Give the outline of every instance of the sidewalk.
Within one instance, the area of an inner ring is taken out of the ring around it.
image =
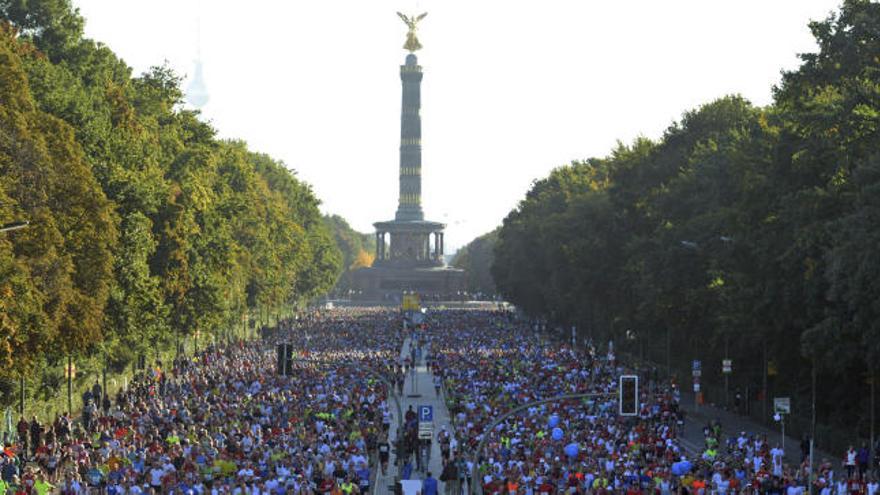
[[[440,397],[436,394],[433,385],[432,373],[425,364],[425,358],[430,352],[430,347],[424,347],[422,358],[417,365],[414,372],[409,373],[405,378],[403,395],[400,399],[404,413],[411,407],[417,412],[420,405],[429,405],[433,407],[433,415],[434,433],[431,445],[430,459],[426,470],[419,472],[414,470],[411,479],[424,479],[427,472],[431,472],[433,478],[438,479],[438,492],[443,494],[444,484],[439,478],[442,471],[442,460],[439,442],[436,441],[437,434],[444,425],[451,431],[450,416],[441,392]],[[378,472],[374,490],[374,494],[388,494],[392,493],[388,486],[392,486],[398,474],[398,467],[389,463],[387,475],[383,476]],[[401,360],[410,356],[411,343],[410,338],[406,338],[401,350]],[[391,438],[395,438],[397,427],[397,418],[393,419],[391,430]]]
[[[683,392],[681,399],[681,406],[686,411],[685,434],[682,440],[682,444],[689,452],[698,453],[704,446],[702,428],[708,424],[710,420],[717,420],[721,423],[724,439],[731,437],[738,437],[743,430],[748,435],[756,434],[765,435],[771,446],[783,445],[783,440],[780,428],[769,428],[754,421],[750,418],[706,404],[696,406],[695,401],[695,395],[691,392]],[[795,465],[799,465],[801,461],[800,439],[786,434],[784,441],[784,458],[786,462]],[[825,459],[835,462],[839,457],[826,452],[815,449],[813,455],[816,465]],[[697,451],[693,452],[694,447]]]

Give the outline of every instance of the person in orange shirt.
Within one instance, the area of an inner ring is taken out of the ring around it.
[[[516,495],[518,491],[519,485],[519,483],[514,479],[512,478],[507,481],[506,485],[507,493],[510,495]]]

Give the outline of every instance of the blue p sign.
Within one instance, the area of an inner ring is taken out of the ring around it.
[[[421,405],[418,407],[419,415],[419,422],[433,422],[433,406],[429,405]]]

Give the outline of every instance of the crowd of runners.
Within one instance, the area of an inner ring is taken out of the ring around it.
[[[462,455],[453,454],[440,478],[455,495],[474,484],[485,493],[498,494],[612,493],[643,494],[695,493],[700,494],[758,493],[796,495],[806,492],[811,485],[808,459],[792,466],[784,462],[783,450],[763,436],[744,432],[725,438],[719,424],[706,425],[695,449],[687,450],[681,441],[685,419],[678,390],[668,382],[651,380],[653,374],[643,375],[638,417],[623,417],[618,414],[618,383],[620,375],[634,373],[615,360],[612,343],[599,348],[591,342],[575,347],[565,338],[555,339],[540,335],[527,321],[519,320],[511,313],[446,312],[429,322],[432,347],[439,349],[434,358],[434,372],[444,380],[448,406]],[[824,495],[876,494],[879,484],[863,470],[836,471],[832,462],[822,459],[812,479],[814,492]],[[527,407],[488,430],[492,423],[514,407],[568,394],[584,394],[588,397]],[[483,451],[474,452],[483,443]]]
[[[273,339],[213,347],[165,369],[160,365],[137,376],[126,389],[112,399],[108,409],[87,407],[91,417],[79,422],[66,413],[51,425],[30,426],[15,445],[7,445],[0,463],[0,494],[101,493],[112,495],[151,493],[176,494],[232,493],[237,495],[337,493],[348,494],[367,493],[378,448],[387,441],[386,434],[393,414],[385,382],[393,382],[402,371],[396,367],[400,341],[395,315],[379,311],[338,312],[282,333],[285,340],[292,340],[298,352],[288,377],[277,375]]]
[[[378,471],[406,479],[426,472],[411,410],[399,417],[394,398],[403,394],[404,376],[424,348],[437,393],[445,399],[453,424],[436,432],[442,465],[437,482],[425,482],[422,495],[428,495],[439,486],[446,494],[459,495],[477,487],[491,494],[586,494],[757,493],[797,495],[809,488],[809,463],[786,465],[782,451],[763,437],[745,433],[727,438],[717,425],[706,425],[701,448],[688,450],[681,441],[684,419],[678,391],[668,383],[643,376],[637,417],[618,415],[618,377],[630,371],[615,359],[612,345],[577,345],[545,336],[509,311],[433,311],[418,330],[403,331],[401,315],[390,309],[336,309],[296,324],[286,321],[259,341],[214,346],[167,367],[158,365],[137,375],[128,387],[111,398],[96,390],[77,419],[66,413],[48,425],[22,418],[19,438],[0,453],[0,494],[221,494],[254,495],[291,493],[345,495],[370,493]],[[860,453],[854,449],[845,460],[846,472],[824,461],[813,475],[815,493],[826,495],[876,494],[878,485],[861,466]],[[291,342],[296,350],[287,376],[278,376],[276,343]],[[491,424],[515,407],[565,394],[583,394],[589,396],[527,407],[487,431]],[[413,355],[400,357],[405,338],[411,338]],[[393,421],[402,426],[400,438],[388,438]]]

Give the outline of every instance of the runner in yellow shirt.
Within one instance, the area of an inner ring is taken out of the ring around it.
[[[50,483],[46,479],[45,474],[41,473],[38,480],[34,483],[34,489],[37,495],[48,495],[55,487]]]

